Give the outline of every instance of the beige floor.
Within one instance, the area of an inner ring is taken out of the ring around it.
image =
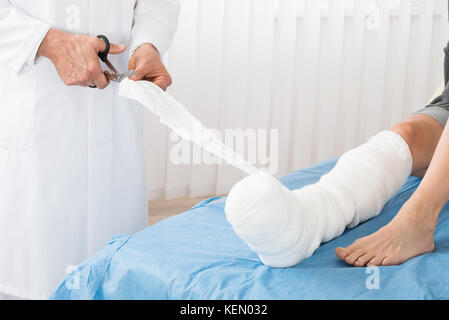
[[[204,198],[187,198],[171,200],[157,200],[149,201],[149,225],[153,225],[158,222],[175,215],[186,211],[194,206],[201,201],[207,199],[211,198],[213,196],[209,196]]]

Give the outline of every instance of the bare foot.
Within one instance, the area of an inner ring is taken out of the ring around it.
[[[436,222],[431,220],[429,215],[425,216],[423,210],[417,210],[416,206],[406,203],[390,223],[369,236],[359,239],[346,248],[336,248],[335,253],[339,259],[351,265],[359,267],[375,265],[378,266],[398,265],[412,258],[423,254],[432,252],[434,249],[433,237],[436,226]]]

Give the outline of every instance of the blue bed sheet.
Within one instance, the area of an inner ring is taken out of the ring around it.
[[[334,256],[335,247],[348,245],[358,238],[370,234],[389,222],[417,187],[421,179],[411,177],[394,198],[387,203],[379,216],[345,232],[342,236],[324,244],[309,258],[293,268],[277,269],[264,266],[255,254],[235,233],[226,220],[223,209],[226,199],[210,199],[202,202],[186,212],[161,222],[132,236],[124,235],[113,238],[108,246],[78,266],[78,270],[67,276],[51,298],[56,299],[449,299],[449,236],[448,205],[443,209],[435,236],[436,252],[415,258],[399,266],[381,267],[376,271],[348,266]],[[335,165],[336,160],[332,159],[309,168],[292,173],[280,179],[289,189],[296,189],[315,182]],[[377,276],[379,280],[379,288],[365,285]]]

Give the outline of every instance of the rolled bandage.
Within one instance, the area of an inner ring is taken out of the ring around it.
[[[228,196],[225,207],[226,217],[238,235],[256,252],[263,263],[273,267],[288,267],[293,266],[312,255],[322,242],[328,241],[342,234],[346,227],[353,227],[379,214],[385,204],[399,189],[404,184],[411,173],[412,165],[412,156],[408,146],[401,136],[391,131],[383,131],[373,137],[366,143],[344,154],[333,169],[316,183],[294,191],[289,190],[273,177],[266,173],[255,173],[236,183]]]

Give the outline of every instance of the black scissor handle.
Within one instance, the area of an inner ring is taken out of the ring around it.
[[[106,62],[108,54],[109,54],[110,48],[110,43],[107,37],[103,35],[98,35],[97,37],[101,39],[105,42],[105,50],[98,53],[99,58],[104,62]]]
[[[105,50],[98,53],[99,58],[104,62],[106,62],[110,49],[110,43],[107,37],[103,35],[98,35],[97,38],[102,39],[105,43]],[[97,86],[95,85],[91,86],[89,85],[90,88],[97,88]]]

